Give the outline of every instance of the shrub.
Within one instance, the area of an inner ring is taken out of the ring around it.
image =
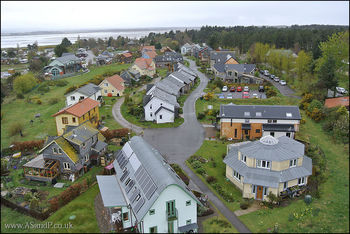
[[[273,97],[277,95],[277,92],[273,89],[268,89],[266,92],[267,99],[268,98]]]
[[[9,131],[9,136],[13,136],[17,134],[20,134],[21,131],[23,131],[24,127],[22,123],[18,122],[14,122],[16,123],[11,124]]]
[[[205,174],[205,170],[203,168],[199,168],[195,170],[197,171],[196,172],[201,175]]]
[[[43,147],[44,143],[44,140],[38,140],[36,141],[32,141],[16,142],[11,143],[14,145],[13,149],[17,151],[26,151],[37,150]]]
[[[275,193],[270,192],[267,196],[268,200],[269,198],[269,202],[271,205],[275,204],[279,204],[279,203],[281,200],[282,199],[274,194]]]
[[[37,90],[42,93],[46,93],[50,91],[49,85],[46,83],[42,83],[38,88]]]
[[[200,112],[199,114],[198,112],[197,118],[200,119],[200,120],[205,118],[205,114]]]
[[[312,113],[315,108],[319,109],[320,110],[321,110],[323,106],[321,102],[316,99],[313,99],[307,109],[309,113]]]
[[[51,105],[53,105],[59,102],[59,99],[57,98],[53,98],[49,99],[48,103]]]
[[[56,197],[58,196],[54,197],[49,200],[50,206],[50,211],[53,212],[57,211],[58,210],[60,206],[59,203],[60,203],[58,197]]]
[[[15,78],[13,82],[13,89],[14,89],[16,93],[21,93],[23,94],[28,92],[36,85],[38,81],[31,72],[26,74],[22,75]]]
[[[199,161],[195,161],[192,163],[192,167],[195,169],[201,168],[202,166],[202,165]]]
[[[243,200],[240,204],[240,208],[243,210],[247,209],[249,206],[249,202],[244,200],[244,202]]]
[[[36,103],[40,105],[41,103],[42,105],[42,102],[39,98]]]
[[[58,80],[54,82],[55,85],[59,87],[63,87],[67,85],[69,83],[67,81],[63,80]]]
[[[78,88],[76,86],[72,86],[68,88],[67,88],[64,94],[68,94],[68,93],[72,92]]]
[[[21,93],[17,93],[16,97],[19,99],[23,99],[24,97],[25,96]]]
[[[306,123],[306,119],[302,118],[300,121],[300,124],[305,124]]]
[[[209,184],[214,183],[216,183],[217,179],[213,176],[208,176],[206,179],[206,180]]]

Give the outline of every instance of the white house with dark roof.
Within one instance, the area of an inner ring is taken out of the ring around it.
[[[90,98],[96,101],[102,102],[102,94],[101,92],[102,88],[94,84],[90,83],[87,84],[77,89],[76,90],[65,95],[66,99],[66,106],[70,106],[86,98]]]
[[[157,123],[161,123],[174,122],[175,119],[178,113],[179,104],[177,103],[176,96],[170,94],[156,87],[149,95],[145,95],[143,101],[144,112],[146,121],[154,121]]]
[[[268,200],[267,195],[271,192],[279,197],[284,191],[290,191],[297,190],[306,185],[308,181],[308,177],[312,174],[312,159],[304,155],[305,148],[303,144],[288,137],[284,136],[277,138],[270,136],[266,136],[254,142],[249,141],[228,145],[227,154],[223,161],[226,165],[226,177],[237,187],[241,190],[243,198],[253,198],[257,200]],[[291,186],[295,189],[290,190]]]
[[[286,136],[292,138],[295,136],[295,132],[299,131],[299,127],[301,118],[300,112],[298,106],[289,106],[267,105],[240,105],[229,104],[225,105],[220,105],[220,111],[219,115],[220,121],[220,136],[235,139],[254,139],[262,137],[262,136],[271,135],[275,137]]]
[[[196,232],[198,227],[197,222],[197,204],[202,205],[192,192],[164,159],[160,153],[139,136],[134,136],[124,146],[121,150],[115,153],[116,160],[112,163],[117,174],[108,176],[97,176],[98,183],[103,203],[106,210],[109,216],[112,230],[130,231],[132,227],[137,227],[137,231],[141,233],[177,233]]]

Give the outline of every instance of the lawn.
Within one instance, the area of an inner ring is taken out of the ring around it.
[[[12,209],[2,205],[1,208],[1,233],[27,233],[31,231],[30,229],[27,229],[19,227],[19,225],[23,224],[23,226],[30,222],[37,223],[41,222],[37,220],[36,219],[13,210]],[[9,227],[5,227],[5,225],[9,225],[13,226],[11,224],[17,225],[18,226]]]
[[[226,166],[223,162],[223,156],[226,155],[228,142],[216,141],[211,141],[205,140],[199,150],[194,154],[203,157],[209,161],[206,163],[201,163],[201,166],[204,170],[207,175],[215,177],[217,181],[216,183],[220,185],[225,193],[229,195],[233,200],[233,202],[228,202],[222,198],[216,190],[206,181],[205,177],[198,173],[196,169],[190,164],[189,160],[186,161],[187,166],[207,185],[230,210],[233,211],[240,209],[239,206],[242,200],[242,194],[231,182],[227,180],[225,175],[226,171]]]
[[[348,145],[337,144],[332,141],[330,136],[327,136],[323,131],[320,124],[315,123],[310,118],[306,117],[306,124],[301,126],[300,133],[309,138],[311,144],[316,144],[320,146],[326,155],[328,172],[329,176],[327,181],[320,186],[320,190],[321,198],[313,200],[310,206],[314,211],[309,214],[303,216],[305,217],[298,220],[294,218],[289,218],[294,212],[300,215],[308,206],[302,201],[297,201],[286,207],[260,211],[255,212],[245,215],[239,217],[248,227],[253,232],[267,232],[268,229],[273,227],[277,222],[279,226],[279,232],[327,232],[334,233],[338,232],[349,233],[349,150]],[[318,215],[316,210],[319,210]]]
[[[116,101],[122,97],[103,97],[104,101],[104,105],[99,108],[101,119],[103,115],[105,119],[101,120],[104,122],[104,126],[108,127],[110,129],[118,129],[123,128],[114,118],[112,112],[113,105],[114,105]]]
[[[168,70],[168,68],[157,68],[156,71],[159,75],[159,76],[163,78],[166,77]]]
[[[74,85],[79,85],[92,79],[95,75],[102,74],[108,71],[117,72],[128,68],[131,64],[113,64],[109,65],[92,68],[90,72],[80,75],[62,79],[67,81],[69,84],[63,87],[50,86],[50,91],[44,94],[41,94],[35,89],[25,95],[25,99],[16,99],[14,94],[5,99],[1,106],[2,119],[1,120],[1,148],[7,147],[14,141],[23,141],[44,139],[46,135],[56,135],[56,126],[54,118],[50,117],[65,106],[65,99],[64,94],[66,89]],[[9,131],[13,124],[20,123],[24,126],[23,131],[24,137],[20,137],[19,135],[9,136]],[[43,104],[29,103],[26,101],[27,97],[40,99]],[[53,98],[58,98],[59,102],[55,104],[49,104],[49,100]],[[37,112],[41,114],[40,120],[33,117]],[[34,120],[33,126],[30,124],[30,120]]]
[[[7,72],[9,68],[10,69],[15,69],[15,72],[21,72],[27,68],[28,68],[29,64],[23,64],[19,63],[21,64],[16,64],[8,65],[2,64],[1,67],[1,72]]]

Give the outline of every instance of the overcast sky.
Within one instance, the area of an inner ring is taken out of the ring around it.
[[[1,1],[1,32],[25,32],[41,30],[62,30],[85,29],[122,28],[157,27],[199,27],[205,25],[232,26],[239,25],[297,25],[314,24],[349,25],[349,1],[312,1],[308,2],[302,1],[281,2],[271,1],[249,2],[231,1],[219,2],[215,1],[175,2],[151,2],[147,1],[137,2],[93,2],[89,1],[69,2],[42,2],[17,1],[11,2]]]

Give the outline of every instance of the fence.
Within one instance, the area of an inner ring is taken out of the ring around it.
[[[1,197],[1,204],[6,206],[19,212],[32,217],[34,218],[42,221],[47,219],[50,215],[50,211],[49,210],[42,213],[42,212],[35,211],[33,210],[27,209],[14,203],[10,201],[5,199],[6,198]]]

